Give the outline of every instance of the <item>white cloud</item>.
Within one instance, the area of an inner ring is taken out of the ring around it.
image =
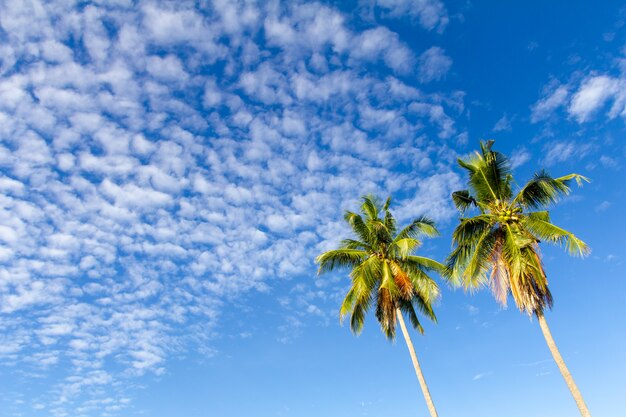
[[[426,29],[430,30],[435,29],[439,32],[443,32],[449,21],[446,9],[442,1],[438,0],[374,0],[375,5],[382,9],[391,17],[398,17],[409,16],[418,19],[419,23]]]
[[[554,111],[559,107],[564,105],[567,101],[569,94],[567,86],[560,85],[547,93],[545,97],[541,99],[531,107],[531,122],[536,123],[542,120],[549,118]]]
[[[530,160],[531,156],[531,155],[526,149],[522,148],[513,151],[510,157],[511,164],[512,168],[516,168],[523,165],[524,164]]]
[[[506,114],[505,114],[497,121],[492,130],[495,132],[507,131],[511,131],[512,127],[511,126],[511,122]]]
[[[155,77],[164,81],[185,81],[187,74],[184,69],[180,60],[176,56],[168,55],[166,57],[162,58],[158,56],[152,56],[147,59],[147,71]]]
[[[578,90],[573,96],[568,109],[569,113],[573,116],[580,122],[586,122],[591,116],[591,115],[604,105],[609,99],[624,89],[616,79],[606,76],[595,76],[587,79],[583,82]],[[616,113],[622,113],[618,109]]]
[[[585,144],[579,143],[572,141],[557,141],[555,142],[550,142],[544,146],[545,152],[543,160],[545,164],[549,166],[554,164],[571,160],[579,160],[588,154],[592,149],[591,145],[587,143]]]
[[[443,49],[439,47],[431,47],[420,55],[419,60],[419,68],[418,79],[423,83],[441,80],[446,76],[452,65],[452,59],[446,55]]]

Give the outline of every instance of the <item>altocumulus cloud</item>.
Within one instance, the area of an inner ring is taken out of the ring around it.
[[[0,4],[0,329],[0,360],[5,370],[31,369],[23,374],[60,374],[48,391],[24,405],[55,416],[116,414],[131,402],[122,392],[134,377],[166,372],[167,357],[190,348],[211,353],[210,337],[219,327],[220,311],[228,306],[227,300],[250,291],[265,291],[275,279],[312,275],[314,254],[331,244],[343,228],[338,215],[364,191],[397,194],[400,218],[413,216],[413,206],[441,221],[451,216],[448,194],[459,183],[443,150],[447,139],[461,133],[453,121],[464,112],[462,92],[427,94],[415,87],[422,51],[413,51],[391,29],[369,22],[361,29],[338,10],[318,2],[296,3],[215,1],[196,10],[194,2],[114,1],[75,6],[70,2],[16,1]],[[444,6],[438,1],[396,2],[380,1],[373,5],[392,17],[413,4],[416,17],[426,30],[443,29],[448,21]],[[429,79],[442,77],[452,63],[440,48],[428,51]]]

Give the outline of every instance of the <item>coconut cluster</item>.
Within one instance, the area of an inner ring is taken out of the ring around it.
[[[507,202],[496,199],[495,202],[495,206],[492,212],[498,216],[498,221],[502,223],[508,223],[517,221],[520,219],[519,215],[522,211],[522,209],[518,207],[510,206]]]

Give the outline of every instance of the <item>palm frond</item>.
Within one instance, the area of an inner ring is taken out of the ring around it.
[[[370,246],[364,242],[358,240],[350,239],[343,239],[340,243],[339,249],[361,249],[367,251],[371,250],[371,246]]]
[[[477,153],[464,160],[460,158],[458,161],[460,166],[469,170],[469,181],[470,187],[477,200],[484,203],[493,201],[506,199],[510,194],[510,170],[511,172],[510,162],[505,155],[491,150],[494,141],[481,142],[481,149],[482,155]]]
[[[469,190],[463,190],[457,191],[452,193],[452,199],[454,204],[458,211],[462,214],[468,209],[472,206],[476,206],[477,204],[476,200],[470,194]]]
[[[423,334],[424,330],[415,311],[414,307],[411,301],[402,300],[398,303],[398,307],[402,313],[403,313],[408,317],[409,321],[413,327],[421,334]]]
[[[407,258],[414,250],[420,246],[420,241],[416,239],[412,238],[404,238],[396,241],[392,242],[389,249],[390,253],[394,253],[395,257],[403,259]]]
[[[412,283],[410,278],[407,273],[396,261],[390,260],[389,264],[395,284],[398,289],[400,294],[400,298],[405,299],[410,299],[414,291]]]
[[[337,268],[349,267],[354,268],[363,262],[369,256],[366,251],[359,249],[338,249],[325,252],[318,256],[315,261],[319,266],[317,275],[332,271]]]
[[[414,307],[422,314],[427,317],[434,322],[437,323],[438,321],[433,309],[433,301],[429,301],[425,299],[418,295],[413,298],[412,302]]]
[[[553,179],[547,171],[543,170],[534,174],[534,177],[521,189],[513,200],[513,204],[517,204],[524,208],[537,209],[544,208],[556,203],[564,196],[568,195],[571,190],[569,184],[573,179],[580,187],[584,181],[589,182],[587,178],[578,174],[571,174]]]
[[[376,313],[375,314],[379,322],[384,333],[389,340],[393,340],[395,336],[396,313],[394,297],[387,288],[380,288],[378,292]]]
[[[368,218],[367,225],[374,240],[379,244],[387,244],[391,243],[393,239],[392,235],[386,226],[384,222],[379,219],[372,220]]]
[[[420,299],[427,304],[430,305],[436,301],[440,295],[440,289],[436,282],[422,270],[410,266],[405,268],[413,286],[414,296]]]
[[[358,335],[362,330],[364,324],[366,311],[361,304],[356,303],[352,311],[350,321],[350,326],[353,333]]]
[[[372,237],[370,230],[367,226],[362,217],[358,214],[354,213],[350,211],[346,211],[344,215],[344,219],[349,225],[357,237],[364,243],[370,246],[374,243]]]
[[[443,273],[446,268],[446,266],[430,258],[415,255],[411,255],[406,258],[402,263],[408,263],[415,266],[415,267],[424,271],[434,271],[438,273]]]
[[[489,230],[496,221],[493,215],[489,214],[482,214],[477,216],[469,218],[461,218],[459,224],[453,232],[453,242],[456,244],[474,244],[486,230]]]
[[[390,235],[392,236],[396,234],[397,230],[397,226],[396,221],[391,212],[387,209],[385,209],[385,214],[383,224],[384,222],[385,227]],[[389,203],[389,198],[388,201]]]
[[[522,221],[525,228],[537,238],[541,240],[566,246],[567,251],[572,255],[584,256],[590,253],[589,247],[580,239],[570,232],[557,226],[550,222],[548,212],[533,212],[523,216]]]
[[[361,212],[366,216],[368,220],[378,219],[379,215],[380,207],[380,202],[379,198],[371,194],[370,194],[363,197],[362,196]]]
[[[412,221],[409,225],[402,229],[395,237],[394,241],[397,241],[401,239],[410,238],[418,239],[423,236],[432,237],[438,236],[439,232],[435,225],[434,221],[429,218],[425,216],[420,216]]]
[[[342,323],[346,315],[351,311],[352,311],[357,299],[357,292],[354,286],[352,286],[346,295],[341,305],[340,310],[339,316],[340,320],[340,323]]]
[[[382,279],[380,285],[380,289],[386,289],[389,293],[394,299],[400,295],[400,291],[398,287],[394,278],[393,272],[390,265],[390,261],[384,260],[382,263]]]
[[[487,273],[491,267],[491,258],[496,242],[495,234],[491,232],[483,233],[477,241],[469,258],[464,266],[464,271],[462,275],[463,283],[466,289],[474,285],[479,284],[479,285],[487,281]]]
[[[498,233],[495,237],[495,244],[491,255],[492,271],[489,280],[489,284],[493,294],[496,299],[503,307],[507,307],[507,299],[510,288],[510,275],[505,261],[503,257],[502,248],[503,243],[501,233]]]

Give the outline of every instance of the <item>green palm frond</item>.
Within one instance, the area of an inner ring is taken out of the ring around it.
[[[415,296],[412,300],[413,307],[417,309],[420,313],[427,317],[434,322],[437,323],[437,318],[432,307],[432,302],[425,299],[420,296]]]
[[[352,230],[355,235],[364,243],[370,246],[374,243],[370,230],[367,225],[363,220],[363,218],[359,215],[350,211],[346,211],[344,215],[344,220],[348,223]]]
[[[453,232],[453,242],[456,244],[471,245],[471,244],[475,245],[477,241],[483,234],[491,229],[493,224],[496,222],[492,215],[486,214],[482,214],[477,216],[469,218],[461,218],[459,224]]]
[[[368,257],[368,253],[366,251],[359,249],[338,249],[325,252],[316,258],[315,262],[319,264],[318,273],[319,274],[332,271],[337,268],[341,268],[346,267],[353,268],[359,265]]]
[[[510,188],[511,180],[510,173],[511,169],[509,160],[505,155],[491,150],[494,141],[481,142],[481,150],[482,154],[476,153],[465,159],[458,159],[459,165],[469,171],[469,184],[477,200],[483,203],[506,199],[510,196],[511,192]]]
[[[405,264],[409,264],[420,270],[425,271],[434,271],[439,273],[443,273],[446,268],[446,266],[430,258],[413,255],[409,255],[404,261]]]
[[[408,318],[411,324],[419,333],[423,334],[424,330],[421,324],[417,315],[414,307],[411,301],[402,300],[398,305],[401,312],[405,314]]]
[[[361,241],[352,239],[344,239],[340,242],[340,246],[339,249],[361,249],[367,251],[371,249],[371,247],[367,244]]]
[[[476,200],[470,194],[469,190],[463,190],[457,191],[452,193],[452,198],[456,208],[463,214],[468,209],[472,206],[476,206],[477,204]]]
[[[403,259],[407,258],[410,254],[414,252],[414,250],[420,246],[420,241],[416,239],[412,238],[403,238],[405,239],[400,239],[396,241],[392,242],[391,246],[388,250],[395,252],[396,256]]]
[[[392,236],[390,232],[383,221],[379,219],[372,220],[368,219],[367,224],[373,239],[378,243],[388,244],[392,242]]]
[[[339,314],[340,322],[341,323],[349,312],[352,311],[357,300],[357,292],[354,286],[350,288],[350,289],[346,295],[341,305]]]
[[[379,215],[380,207],[381,206],[379,198],[370,194],[362,197],[362,202],[361,209],[362,213],[366,215],[369,220],[378,219]]]
[[[385,260],[382,267],[382,278],[380,286],[380,289],[386,289],[391,297],[395,299],[399,297],[400,292],[395,279],[394,280],[394,275],[389,262]]]
[[[579,174],[571,174],[557,178],[553,178],[544,170],[534,174],[534,177],[521,189],[513,200],[513,204],[519,204],[522,208],[539,209],[547,207],[558,202],[564,196],[568,195],[571,190],[569,183],[574,180],[580,187],[585,182],[589,182],[589,179]]]
[[[400,231],[396,236],[394,240],[396,241],[401,239],[410,238],[418,239],[423,236],[430,237],[434,237],[439,235],[439,232],[434,223],[431,219],[425,216],[422,216],[415,219],[407,226]]]
[[[495,233],[483,233],[478,239],[469,258],[466,263],[462,277],[466,289],[473,285],[486,283],[487,273],[491,268],[491,255],[495,247],[496,241]]]
[[[350,326],[353,333],[358,335],[362,330],[364,323],[365,319],[366,309],[364,309],[362,304],[356,303],[353,308],[350,319]]]
[[[564,245],[569,253],[572,255],[584,256],[590,253],[590,249],[585,243],[570,232],[555,225],[550,222],[548,212],[533,212],[523,217],[523,226],[538,239],[549,242]]]

